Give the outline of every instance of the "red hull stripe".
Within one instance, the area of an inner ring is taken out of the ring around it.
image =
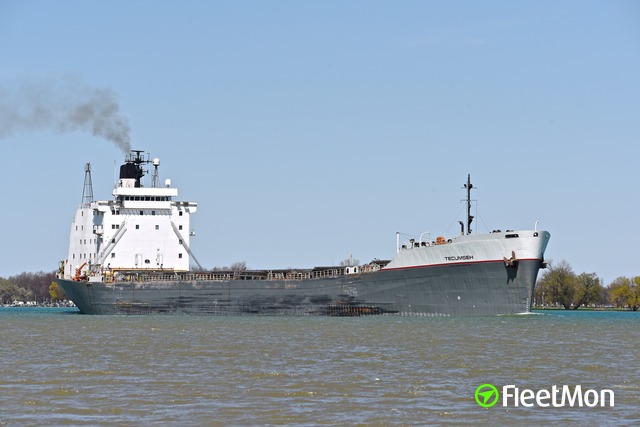
[[[504,260],[492,260],[474,261],[456,262],[433,264],[427,264],[415,266],[411,266],[390,268],[383,268],[379,271],[388,271],[409,269],[422,268],[434,267],[449,266],[455,266],[476,264],[487,263],[498,263],[496,262],[504,263]],[[518,259],[515,261],[541,261],[537,258],[531,258],[529,259]]]

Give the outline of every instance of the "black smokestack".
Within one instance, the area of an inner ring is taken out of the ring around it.
[[[30,130],[50,130],[62,133],[78,131],[89,132],[95,136],[100,137],[112,142],[128,155],[130,151],[130,128],[127,119],[121,114],[119,105],[115,95],[111,90],[104,88],[93,88],[73,79],[58,79],[39,83],[22,81],[9,85],[4,83],[0,85],[0,138],[4,138],[17,131]]]

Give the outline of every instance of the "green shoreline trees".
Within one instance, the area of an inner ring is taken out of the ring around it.
[[[625,308],[636,311],[640,308],[640,275],[634,278],[618,277],[605,288],[596,273],[587,273],[575,274],[567,261],[562,260],[556,264],[550,261],[547,270],[543,271],[537,282],[534,296],[534,300],[545,306],[560,306],[566,309],[577,309],[583,306],[589,305],[601,307],[608,307]]]
[[[50,301],[52,300],[49,289],[55,277],[55,272],[48,272],[28,273],[24,272],[17,275],[6,278],[0,277],[0,304],[4,305],[13,303],[15,301],[35,301],[39,303]]]
[[[609,294],[612,303],[619,307],[627,307],[631,310],[636,311],[640,308],[640,276],[637,276],[632,279],[624,277],[618,277],[609,285]]]

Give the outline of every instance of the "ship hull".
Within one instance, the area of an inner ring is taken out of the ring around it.
[[[431,316],[480,316],[522,313],[530,310],[535,283],[542,259],[521,260],[513,266],[500,261],[491,261],[393,269],[327,278],[295,280],[158,280],[144,281],[90,282],[55,279],[60,286],[83,314],[195,314],[218,315],[248,314],[263,315],[302,315],[355,316],[378,314],[422,315]]]

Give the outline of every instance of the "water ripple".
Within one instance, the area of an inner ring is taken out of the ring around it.
[[[325,425],[494,425],[552,424],[581,425],[632,425],[640,418],[639,360],[636,356],[640,337],[639,313],[557,313],[475,319],[408,317],[334,318],[203,317],[178,316],[74,316],[60,310],[25,309],[21,312],[0,310],[0,319],[5,327],[0,330],[0,403],[0,426],[87,426],[174,425],[179,426],[278,425],[320,426]],[[615,408],[569,408],[479,407],[472,397],[477,386],[484,383],[513,384],[534,390],[563,384],[615,390]]]

